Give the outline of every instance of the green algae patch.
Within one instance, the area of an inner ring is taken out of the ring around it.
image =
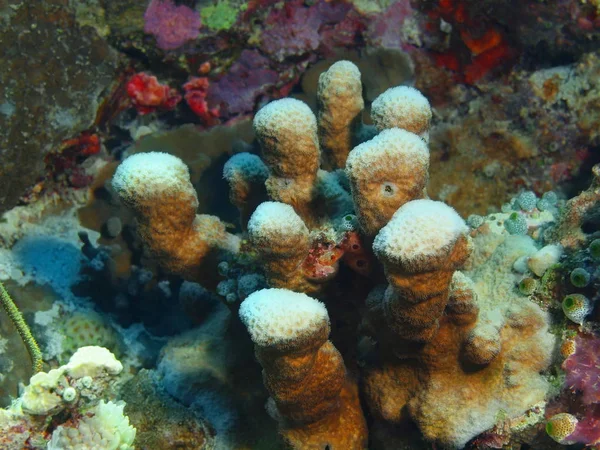
[[[201,13],[202,24],[211,30],[216,31],[228,30],[236,23],[239,12],[245,9],[247,5],[233,6],[229,1],[225,0],[223,1],[219,1],[214,5],[202,8]]]

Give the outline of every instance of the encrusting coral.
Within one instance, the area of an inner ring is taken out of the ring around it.
[[[15,400],[9,408],[0,410],[0,448],[9,450],[26,448],[58,450],[69,449],[107,449],[132,450],[137,430],[129,424],[129,418],[123,414],[124,402],[103,401],[109,393],[114,378],[123,370],[123,366],[110,351],[103,347],[89,346],[77,350],[66,365],[44,372],[39,372],[31,377],[29,384],[24,388],[21,397]]]
[[[354,380],[358,376],[374,434],[385,428],[387,438],[408,423],[415,422],[426,439],[447,447],[458,447],[507,418],[517,417],[544,401],[549,385],[541,373],[550,363],[554,339],[548,331],[549,316],[516,289],[522,275],[515,276],[513,268],[519,258],[530,258],[539,250],[531,237],[509,234],[500,220],[494,229],[487,222],[472,231],[453,208],[427,198],[429,155],[427,140],[431,115],[429,103],[416,89],[405,87],[391,88],[374,101],[371,115],[377,129],[364,126],[361,119],[360,74],[350,61],[336,62],[319,80],[318,119],[304,102],[292,99],[277,100],[262,108],[255,116],[254,129],[263,155],[237,154],[225,165],[224,176],[230,184],[230,198],[240,211],[243,230],[247,222],[248,246],[271,288],[245,294],[239,313],[251,336],[271,400],[268,407],[291,448],[367,448],[367,432]],[[142,225],[142,236],[156,254],[162,247],[153,242],[159,238],[144,230],[158,228],[159,205],[178,215],[182,210],[187,216],[175,229],[179,234],[176,254],[161,250],[167,266],[186,268],[177,272],[189,278],[197,269],[208,238],[191,232],[196,202],[184,169],[178,164],[169,189],[185,193],[173,195],[160,194],[161,201],[140,202],[141,183],[126,191],[121,181],[113,182],[128,205],[134,208]],[[340,354],[329,340],[330,326],[326,307],[306,294],[322,299],[334,317],[332,335]],[[351,326],[343,320],[348,311],[337,304],[352,306],[359,311]],[[362,341],[373,343],[356,352],[353,331],[364,334]],[[181,245],[183,235],[201,241],[202,245]],[[341,273],[340,262],[356,273],[348,286],[349,272]],[[223,232],[211,244],[234,241]],[[540,274],[547,269],[546,259],[535,266]],[[526,232],[534,229],[528,211]],[[322,155],[330,171],[319,168]],[[336,336],[338,322],[347,327]]]
[[[328,313],[324,305],[306,295],[282,289],[264,289],[251,294],[241,305],[239,313],[255,345],[256,356],[263,368],[264,383],[271,396],[269,411],[278,421],[283,438],[292,448],[313,449],[364,449],[367,444],[367,428],[360,405],[357,384],[347,375],[341,355],[328,339],[330,330]]]

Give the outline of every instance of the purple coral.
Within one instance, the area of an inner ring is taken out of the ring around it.
[[[263,51],[280,61],[291,55],[300,55],[306,52],[314,51],[318,48],[320,41],[318,31],[322,21],[314,7],[305,8],[296,4],[299,2],[290,2],[283,5],[281,9],[273,9],[265,21],[266,26],[261,38],[260,46]]]
[[[256,51],[244,50],[225,76],[210,85],[207,99],[210,105],[218,105],[222,116],[228,116],[238,114],[246,114],[252,112],[259,97],[275,87],[279,77],[276,71],[269,69],[269,60]]]
[[[198,38],[201,21],[199,14],[192,9],[184,5],[176,6],[172,0],[152,0],[149,5],[144,15],[145,24],[144,29],[145,33],[152,34],[156,37],[158,46],[163,50],[173,50],[178,48],[187,42]]]
[[[566,438],[567,440],[585,444],[588,445],[597,445],[600,441],[600,404],[592,405],[586,409],[585,413],[582,419],[579,420],[573,433]]]
[[[260,39],[260,46],[261,50],[277,60],[282,61],[291,56],[297,56],[316,51],[322,43],[323,37],[320,33],[327,27],[331,28],[344,20],[350,10],[351,6],[343,2],[328,2],[324,0],[320,0],[307,7],[302,0],[292,0],[284,3],[281,8],[272,8],[265,21],[265,30]]]
[[[581,391],[583,403],[587,405],[600,403],[600,365],[598,365],[598,356],[600,353],[600,338],[594,336],[582,335],[575,338],[576,351],[567,358],[563,364],[563,368],[566,372],[566,385],[572,390]]]
[[[373,17],[369,24],[365,39],[374,47],[395,48],[406,49],[408,44],[405,35],[401,32],[407,20],[414,17],[415,13],[409,0],[401,0],[394,3],[384,12]]]

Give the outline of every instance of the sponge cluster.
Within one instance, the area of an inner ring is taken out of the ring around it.
[[[325,326],[329,327],[329,319],[327,311],[323,303],[304,294],[282,289],[264,289],[253,293],[242,303],[239,313],[241,319],[249,331],[252,341],[257,345],[263,347],[271,346],[284,347],[318,332]]]

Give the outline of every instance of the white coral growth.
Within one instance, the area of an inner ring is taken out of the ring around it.
[[[47,447],[48,450],[95,450],[99,449],[108,450],[132,450],[136,434],[136,429],[130,425],[128,417],[123,414],[125,403],[101,402],[81,418],[76,427],[60,426],[56,428]]]

